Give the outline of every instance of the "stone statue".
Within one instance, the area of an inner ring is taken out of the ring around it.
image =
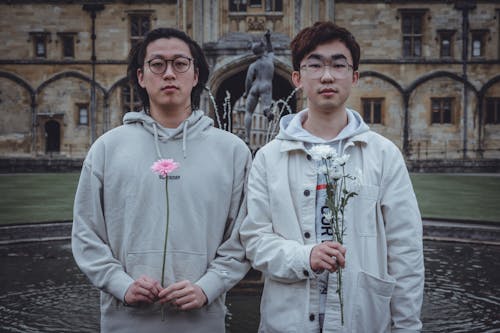
[[[264,115],[270,121],[274,119],[274,115],[271,111],[272,97],[272,82],[274,71],[274,66],[273,62],[274,54],[271,42],[271,34],[269,30],[264,34],[265,42],[261,40],[259,43],[252,43],[252,52],[259,58],[249,66],[245,82],[245,92],[243,96],[246,100],[245,117],[246,143],[250,143],[250,133],[253,113],[257,104],[260,100]]]

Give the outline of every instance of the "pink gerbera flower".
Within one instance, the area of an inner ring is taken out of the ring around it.
[[[167,175],[175,170],[179,167],[179,163],[173,161],[175,160],[172,159],[161,159],[157,161],[151,166],[151,170],[155,173],[159,175],[159,177],[163,179],[167,177]]]

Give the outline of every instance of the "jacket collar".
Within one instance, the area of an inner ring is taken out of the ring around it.
[[[276,139],[281,142],[280,147],[280,152],[286,152],[296,150],[301,150],[307,153],[307,151],[304,145],[304,142],[300,141],[280,139]],[[371,135],[371,131],[367,131],[360,134],[355,135],[352,137],[348,138],[346,143],[344,147],[346,148],[357,143],[365,144],[369,144],[369,136]]]

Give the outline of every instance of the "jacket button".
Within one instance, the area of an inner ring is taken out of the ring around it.
[[[305,190],[304,192],[304,196],[306,196],[306,197],[310,195],[310,191],[309,190]]]
[[[304,276],[308,277],[309,276],[309,272],[306,270],[303,271]]]
[[[305,238],[308,239],[310,238],[310,233],[309,232],[305,232],[304,235]]]
[[[309,154],[307,154],[307,160],[309,160],[309,162],[312,158],[313,157]]]
[[[315,315],[314,314],[310,314],[309,319],[310,321],[314,321],[315,319]]]

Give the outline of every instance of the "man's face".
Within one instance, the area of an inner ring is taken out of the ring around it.
[[[191,103],[190,97],[192,90],[198,82],[198,73],[195,69],[193,64],[192,55],[188,46],[185,42],[177,38],[160,38],[150,43],[147,47],[144,66],[137,71],[138,81],[141,87],[146,89],[149,96],[151,111],[173,110],[178,111],[189,108]],[[178,61],[184,61],[184,66],[188,66],[186,71],[182,68],[183,64]],[[164,68],[165,62],[161,60],[166,60],[166,68]]]
[[[354,71],[352,67],[353,62],[351,53],[344,43],[338,40],[334,40],[317,46],[313,51],[306,55],[300,64],[300,71],[294,71],[292,74],[292,80],[297,87],[301,87],[308,100],[308,106],[310,111],[315,112],[325,112],[329,113],[345,110],[345,103],[351,92],[352,87],[357,83],[359,77],[359,73]]]

